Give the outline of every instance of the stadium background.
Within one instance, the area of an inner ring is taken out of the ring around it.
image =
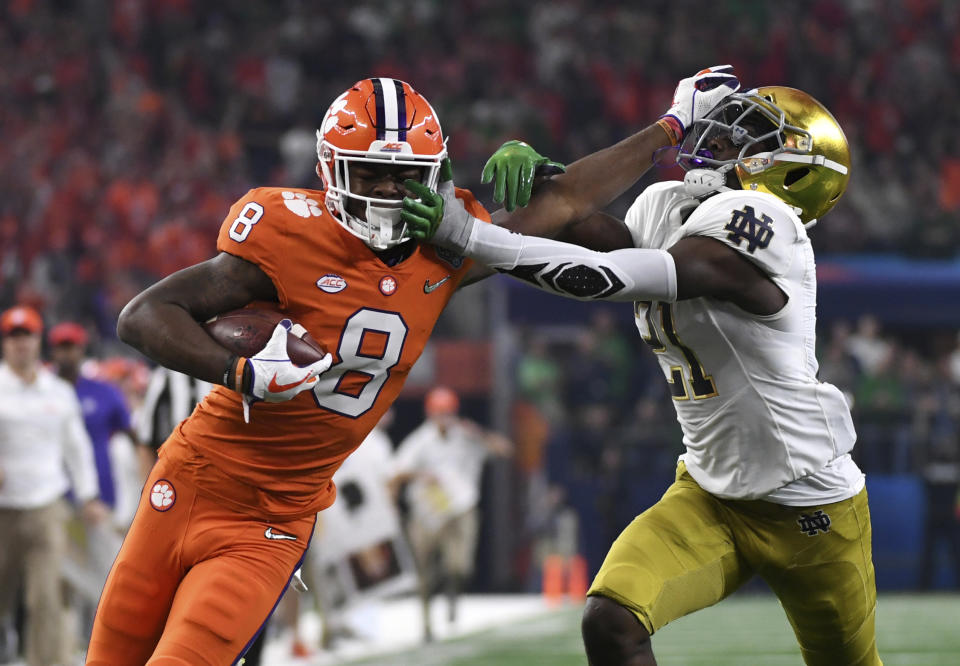
[[[136,401],[145,367],[115,337],[116,314],[135,293],[157,278],[213,255],[217,229],[231,202],[255,185],[316,186],[313,131],[333,97],[361,77],[390,75],[410,82],[432,102],[443,123],[458,182],[491,204],[491,188],[478,184],[482,162],[507,138],[523,138],[554,159],[568,162],[644,127],[666,108],[677,80],[709,64],[732,63],[745,85],[782,84],[803,88],[830,107],[848,134],[854,162],[849,192],[812,235],[819,262],[822,378],[836,383],[853,397],[859,432],[858,461],[869,476],[878,584],[882,590],[951,589],[960,585],[960,572],[945,543],[939,543],[923,577],[929,470],[958,465],[960,451],[960,350],[960,5],[949,0],[816,0],[804,3],[663,1],[632,3],[568,0],[516,3],[503,0],[358,2],[243,2],[184,0],[7,0],[0,9],[0,305],[31,303],[42,311],[48,325],[68,319],[82,322],[94,333],[93,356],[131,360],[107,365]],[[576,547],[594,571],[610,541],[630,517],[656,499],[670,480],[681,437],[652,357],[639,346],[628,306],[584,305],[552,299],[497,278],[463,290],[451,304],[398,404],[391,434],[396,441],[422,420],[420,397],[434,383],[451,383],[461,394],[467,415],[510,434],[519,446],[515,460],[491,464],[485,477],[483,529],[474,592],[536,591],[540,583],[540,556],[554,545],[557,520],[568,508],[580,519]],[[619,214],[645,184],[677,173],[658,169],[612,207]]]

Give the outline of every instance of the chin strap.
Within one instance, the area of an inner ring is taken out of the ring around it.
[[[400,238],[391,243],[392,231],[395,225],[400,224],[401,207],[389,208],[374,205],[370,202],[366,202],[366,220],[361,219],[347,212],[345,206],[340,206],[341,215],[346,228],[370,247],[377,251],[387,250],[406,240],[408,236],[401,234]]]
[[[384,249],[388,248],[393,244],[399,243],[402,239],[402,236],[394,241],[392,237],[392,233],[395,226],[401,224],[400,215],[402,210],[399,206],[395,208],[389,208],[381,206],[376,206],[371,202],[368,201],[366,207],[366,216],[367,224],[371,230],[377,230],[379,242],[378,249]]]
[[[699,198],[718,192],[730,191],[730,188],[725,185],[726,179],[726,171],[715,169],[700,168],[687,171],[684,177],[684,190],[690,197]]]

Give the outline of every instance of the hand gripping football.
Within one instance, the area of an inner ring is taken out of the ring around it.
[[[260,352],[270,339],[278,322],[287,317],[282,313],[263,309],[245,308],[227,312],[212,318],[203,324],[204,329],[215,340],[234,354],[249,358]],[[304,327],[294,322],[287,336],[287,350],[290,360],[296,365],[305,366],[320,360],[327,354],[324,348],[308,333]]]

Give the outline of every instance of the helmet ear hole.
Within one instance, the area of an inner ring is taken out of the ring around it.
[[[805,179],[812,172],[808,167],[800,167],[791,170],[785,175],[784,182],[785,189],[801,189],[806,184],[801,184],[801,181]]]

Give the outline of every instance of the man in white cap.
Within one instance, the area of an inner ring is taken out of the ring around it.
[[[435,583],[442,578],[448,602],[448,617],[451,623],[455,621],[458,594],[472,571],[479,527],[478,509],[483,465],[488,454],[509,455],[513,447],[502,435],[484,430],[477,424],[459,417],[459,398],[451,388],[437,386],[427,393],[424,404],[426,420],[400,443],[396,456],[396,473],[394,484],[409,482],[408,497],[410,504],[408,532],[418,565],[423,613],[425,642],[433,639],[429,613],[430,597]],[[433,570],[434,558],[439,558],[439,569]]]
[[[40,361],[42,317],[29,306],[16,306],[0,314],[3,359],[0,366],[0,541],[0,617],[6,617],[12,609],[22,580],[26,605],[25,654],[29,666],[46,666],[63,662],[68,658],[59,587],[61,562],[66,544],[64,526],[67,510],[63,497],[70,487],[86,522],[99,523],[108,516],[108,509],[98,498],[98,484],[91,443],[84,427],[79,403],[72,386],[43,367]]]

